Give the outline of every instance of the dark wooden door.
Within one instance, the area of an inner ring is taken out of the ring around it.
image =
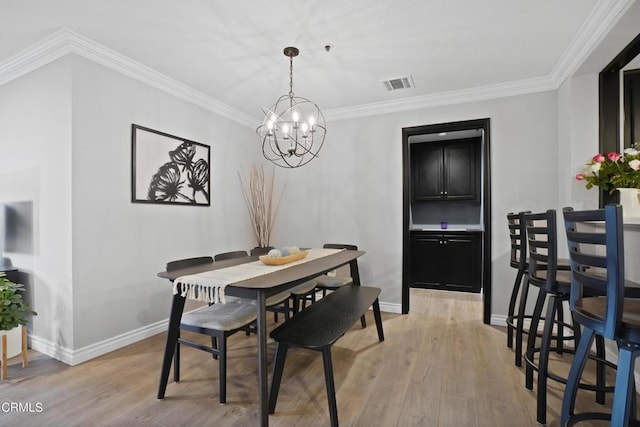
[[[412,144],[411,148],[412,170],[412,191],[413,199],[421,201],[434,200],[440,200],[443,196],[443,145],[424,143],[420,144]]]
[[[476,152],[479,151],[479,143],[464,141],[462,142],[452,142],[446,145],[444,151],[444,192],[446,200],[474,200],[478,198],[478,194],[480,175],[477,170],[477,157]]]

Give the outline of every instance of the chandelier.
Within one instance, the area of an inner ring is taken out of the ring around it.
[[[262,149],[264,157],[278,166],[285,168],[294,168],[302,166],[317,157],[325,139],[326,129],[324,116],[317,104],[306,98],[294,96],[293,87],[293,58],[299,55],[299,50],[295,47],[286,47],[283,54],[289,58],[290,64],[290,81],[288,94],[282,95],[269,110],[262,109],[265,115],[262,125],[255,129],[262,142]]]

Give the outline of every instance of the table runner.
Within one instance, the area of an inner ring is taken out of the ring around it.
[[[303,259],[286,264],[274,266],[265,264],[260,261],[256,261],[215,270],[189,275],[179,277],[174,280],[173,293],[178,294],[189,299],[211,303],[221,302],[226,303],[224,290],[227,285],[272,273],[284,269],[343,251],[345,249],[335,249],[313,248],[308,250],[307,256]]]

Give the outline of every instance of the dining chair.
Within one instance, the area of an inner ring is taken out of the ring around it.
[[[267,247],[255,247],[252,249],[250,251],[251,256],[264,255],[265,255],[274,247],[270,246],[265,246]]]
[[[349,276],[342,276],[336,271],[318,277],[316,280],[318,290],[322,290],[323,297],[326,295],[327,290],[335,290],[343,286],[351,285],[354,283],[353,278],[357,275],[359,278],[359,272],[356,264],[350,271]],[[347,244],[328,243],[323,245],[323,248],[331,249],[335,249],[358,250],[357,245]]]
[[[322,290],[323,298],[328,290],[333,291],[339,289],[340,287],[352,285],[360,283],[359,270],[357,262],[353,262],[348,266],[343,267],[337,270],[315,278],[318,290]],[[337,243],[325,243],[322,248],[333,249],[358,250],[357,245]],[[365,316],[361,316],[361,324],[362,328],[366,328],[366,321]],[[340,270],[347,269],[349,270],[349,275],[340,275]]]
[[[237,258],[242,257],[246,257],[249,255],[247,251],[241,250],[237,250],[239,251],[232,251],[221,253],[215,254],[213,258],[215,262],[216,261],[220,261]]]
[[[297,314],[297,313],[306,308],[307,302],[313,303],[316,302],[316,279],[311,279],[293,287],[290,289],[292,304],[292,311],[293,315]]]
[[[285,320],[289,319],[290,314],[295,314],[306,307],[308,301],[312,303],[316,301],[316,284],[315,280],[309,280],[293,287],[287,291],[288,299],[284,302],[283,307],[279,306],[274,306],[272,311],[276,312],[275,316],[275,320],[277,323],[277,312],[283,312],[285,316]],[[262,248],[258,247],[251,250],[251,255],[266,255],[274,247],[266,247]],[[289,300],[291,300],[291,306],[289,306]]]
[[[604,209],[575,211],[571,208],[564,208],[563,213],[571,264],[570,308],[575,319],[584,329],[573,360],[563,398],[561,414],[561,425],[566,426],[588,419],[610,419],[612,426],[628,426],[631,419],[636,421],[636,398],[634,378],[635,360],[640,353],[640,302],[638,298],[639,284],[625,280],[624,243],[622,207],[618,205],[606,205]],[[618,357],[614,396],[611,414],[593,412],[575,413],[575,402],[579,384],[594,338],[609,338],[617,343]]]
[[[254,304],[242,299],[235,299],[224,304],[218,303],[200,308],[182,315],[174,356],[174,382],[180,382],[180,346],[184,345],[211,353],[219,361],[219,403],[226,403],[226,376],[227,354],[227,338],[237,332],[243,330],[248,330],[249,326],[257,320],[257,312]],[[197,257],[169,262],[166,266],[166,271],[170,271],[214,262],[212,257]],[[181,337],[179,331],[187,331],[210,336],[212,341],[210,346]]]
[[[571,325],[564,321],[564,302],[569,302],[571,273],[567,270],[558,269],[557,242],[557,228],[556,211],[552,209],[544,212],[524,214],[528,252],[528,266],[527,275],[529,284],[538,288],[539,292],[531,319],[530,331],[537,331],[542,315],[543,305],[547,306],[540,346],[536,346],[537,333],[529,333],[525,355],[526,366],[525,387],[529,390],[533,389],[534,371],[537,371],[537,388],[536,392],[537,408],[537,423],[546,425],[547,399],[547,383],[549,379],[565,384],[567,379],[549,370],[549,355],[553,351],[559,354],[573,354],[575,350],[565,348],[564,341],[573,340],[576,348],[580,338],[580,329],[574,320]],[[596,402],[604,404],[606,391],[612,391],[612,388],[605,388],[605,366],[616,367],[605,359],[603,338],[596,341],[596,356],[589,356],[596,361],[597,370],[595,386],[590,384],[579,384],[580,388],[596,391]],[[571,331],[573,335],[565,335],[565,329]],[[555,337],[556,342],[555,346],[551,346]]]
[[[284,291],[271,296],[266,299],[266,310],[274,312],[274,321],[278,323],[278,313],[283,313],[286,321],[290,316],[290,310],[288,302],[291,295],[291,291]],[[214,261],[220,261],[237,258],[246,257],[250,255],[244,250],[239,250],[235,251],[231,251],[217,254],[213,257]],[[231,298],[233,300],[237,297],[227,297],[227,299]],[[255,300],[247,300],[254,303],[255,303]]]

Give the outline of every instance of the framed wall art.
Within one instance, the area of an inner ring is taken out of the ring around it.
[[[132,203],[145,203],[202,206],[210,206],[210,146],[137,125],[132,123],[132,176],[131,199]]]

